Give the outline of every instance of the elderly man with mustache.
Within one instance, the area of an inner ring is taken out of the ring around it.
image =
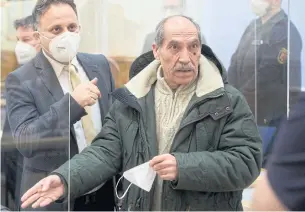
[[[200,27],[190,18],[183,16],[171,16],[161,21],[157,26],[155,42],[152,47],[155,60],[134,77],[123,87],[112,93],[116,100],[107,116],[102,130],[90,146],[51,174],[39,182],[24,194],[22,207],[43,207],[56,200],[63,201],[75,198],[85,193],[118,173],[123,172],[122,182],[124,191],[121,210],[161,211],[169,210],[173,211],[192,210],[242,210],[241,202],[243,189],[249,186],[259,174],[261,165],[261,140],[250,109],[241,93],[227,83],[224,70],[215,65],[215,60],[219,63],[214,55],[201,55],[201,44]]]

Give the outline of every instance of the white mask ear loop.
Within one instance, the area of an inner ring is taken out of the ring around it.
[[[124,176],[121,176],[118,181],[115,188],[116,196],[117,198],[121,200],[122,199],[125,197],[129,189],[132,184],[131,182],[130,184],[127,188],[123,195],[120,197],[118,196],[117,189],[119,183]]]
[[[41,43],[41,41],[39,44],[43,50],[50,54],[51,55],[52,55],[49,50],[48,50],[45,48],[44,47]],[[36,31],[39,35],[48,40],[50,41],[53,40],[45,36],[38,31]]]

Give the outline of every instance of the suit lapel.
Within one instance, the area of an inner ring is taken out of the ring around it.
[[[40,51],[37,55],[34,62],[36,69],[37,67],[38,75],[42,81],[49,91],[54,100],[54,103],[59,101],[64,95],[62,88],[56,75],[51,65],[45,56],[44,56],[42,51]],[[76,136],[75,132],[74,127],[70,127],[72,135],[75,139],[76,142]]]
[[[97,86],[101,92],[102,98],[98,98],[101,115],[102,123],[105,116],[105,111],[107,111],[108,103],[108,92],[106,87],[105,86],[104,80],[101,74],[99,73],[103,70],[100,70],[101,67],[98,67],[98,65],[93,63],[91,59],[85,55],[83,54],[77,54],[77,58],[79,62],[83,68],[87,75],[90,81],[97,77],[98,81]]]
[[[58,79],[51,65],[47,59],[43,54],[41,50],[36,57],[35,60],[35,65],[38,71],[38,75],[39,75],[42,81],[45,85],[54,99],[54,103],[58,101],[62,98],[64,94]]]

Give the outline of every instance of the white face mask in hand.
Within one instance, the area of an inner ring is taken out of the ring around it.
[[[118,180],[116,187],[116,195],[118,199],[123,199],[127,193],[131,185],[133,184],[144,190],[148,192],[150,191],[153,184],[154,180],[156,176],[156,172],[149,166],[149,162],[147,162],[128,170],[124,172],[122,177]],[[120,181],[123,177],[129,181],[131,183],[130,184],[127,189],[121,197],[119,197],[117,191],[117,187]]]

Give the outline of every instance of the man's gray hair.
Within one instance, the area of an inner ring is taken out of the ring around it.
[[[34,31],[34,21],[32,15],[19,19],[15,20],[14,23],[14,27],[16,30],[20,27],[28,28],[32,28]]]
[[[41,16],[51,7],[49,6],[60,4],[65,4],[69,5],[73,9],[77,16],[77,10],[76,5],[74,2],[74,0],[37,0],[37,2],[33,10],[32,15],[34,19],[34,26],[36,31],[38,28]]]
[[[187,16],[181,15],[175,15],[167,17],[160,21],[155,30],[156,34],[155,40],[155,44],[159,47],[161,47],[163,43],[164,37],[164,26],[166,22],[170,19],[174,17],[183,17],[187,19],[194,24],[197,29],[198,33],[198,38],[200,42],[200,44],[202,43],[201,36],[201,30],[199,24],[198,24],[191,18]]]

